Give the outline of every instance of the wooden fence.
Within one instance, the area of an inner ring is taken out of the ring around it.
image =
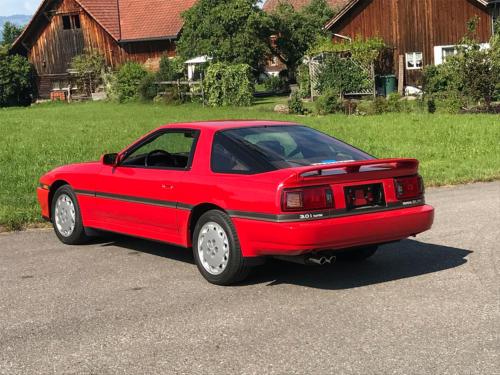
[[[182,100],[184,96],[201,96],[202,100],[203,108],[205,105],[205,96],[203,84],[203,77],[198,81],[183,81],[179,80],[173,81],[168,81],[154,82],[155,85],[159,86],[159,88],[164,87],[177,87],[177,92],[180,100]],[[188,86],[187,92],[180,89],[184,86]],[[158,89],[158,94],[163,94],[166,92]],[[195,90],[199,86],[201,90]]]

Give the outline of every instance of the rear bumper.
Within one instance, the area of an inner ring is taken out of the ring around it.
[[[434,217],[434,208],[428,205],[367,214],[304,222],[283,223],[267,222],[255,220],[234,218],[233,221],[236,227],[244,257],[253,257],[265,255],[297,255],[322,250],[339,249],[398,240],[423,232],[431,228]]]

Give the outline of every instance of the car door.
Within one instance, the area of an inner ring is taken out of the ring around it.
[[[117,166],[104,166],[98,178],[96,192],[96,204],[97,214],[102,221],[110,225],[117,231],[139,235],[149,232],[161,233],[162,238],[166,238],[175,243],[179,235],[177,221],[178,183],[189,173],[199,131],[187,129],[162,129],[152,134],[126,150]]]

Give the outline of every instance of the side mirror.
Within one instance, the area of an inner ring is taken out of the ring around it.
[[[104,165],[113,166],[117,165],[118,159],[118,154],[116,153],[108,153],[110,154],[106,154],[102,155],[101,159],[101,163]]]

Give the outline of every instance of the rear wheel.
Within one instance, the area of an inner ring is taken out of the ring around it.
[[[339,254],[338,258],[340,259],[357,262],[366,260],[367,259],[375,254],[379,246],[375,245],[370,245],[349,250],[341,254]]]
[[[77,198],[72,188],[68,185],[63,185],[57,189],[53,197],[51,210],[53,227],[57,236],[63,243],[71,245],[85,243],[88,239],[85,233]]]
[[[246,260],[242,255],[240,246],[235,227],[230,217],[224,212],[217,210],[211,210],[202,215],[196,224],[193,236],[193,252],[195,261],[200,272],[206,280],[213,284],[222,285],[229,285],[241,281],[248,275],[250,268]]]

